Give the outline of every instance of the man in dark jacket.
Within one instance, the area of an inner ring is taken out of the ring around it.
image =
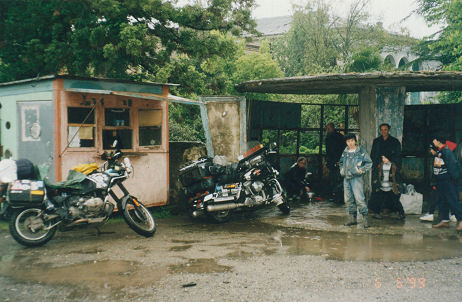
[[[436,189],[440,198],[440,202],[441,222],[431,227],[436,228],[449,228],[449,208],[454,213],[458,222],[457,224],[456,231],[462,231],[462,207],[458,201],[457,190],[457,185],[461,177],[460,167],[454,155],[445,143],[445,139],[437,135],[433,140],[433,143],[438,150],[434,160],[433,171],[436,181]]]
[[[388,123],[384,123],[379,126],[380,130],[381,136],[377,137],[373,142],[371,153],[371,157],[373,164],[373,173],[375,172],[379,165],[382,161],[381,155],[387,153],[385,154],[390,154],[390,161],[396,164],[397,168],[398,176],[401,169],[401,145],[398,139],[389,135],[389,132],[391,127]]]
[[[346,146],[345,140],[343,135],[336,131],[333,123],[328,123],[326,126],[326,131],[327,133],[325,142],[326,148],[326,165],[329,171],[329,184],[331,196],[333,200],[343,197],[342,190],[341,181],[339,171],[339,160]]]
[[[304,181],[305,180],[307,161],[305,157],[299,157],[297,162],[292,165],[285,175],[285,187],[287,194],[289,198],[293,198],[299,196],[305,192],[309,192],[311,190]]]

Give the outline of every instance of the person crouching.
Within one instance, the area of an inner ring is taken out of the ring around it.
[[[348,226],[357,225],[357,211],[359,208],[359,211],[363,217],[363,227],[368,229],[368,210],[364,194],[364,183],[363,176],[372,166],[372,162],[368,153],[360,147],[356,145],[356,138],[355,134],[347,134],[345,137],[347,146],[343,152],[339,162],[340,164],[340,173],[344,178],[344,199],[348,207],[349,217],[349,221],[344,225]]]

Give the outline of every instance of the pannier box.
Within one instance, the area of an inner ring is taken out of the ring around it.
[[[182,185],[186,187],[195,184],[204,180],[204,178],[212,176],[211,175],[209,167],[213,165],[212,159],[207,158],[195,162],[179,170],[179,179]]]
[[[16,180],[8,185],[7,194],[7,201],[14,205],[31,205],[40,204],[43,202],[45,195],[45,189],[44,182],[40,180]]]

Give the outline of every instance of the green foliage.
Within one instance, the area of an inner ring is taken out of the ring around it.
[[[361,50],[353,55],[351,61],[352,61],[348,68],[348,71],[353,72],[360,72],[373,71],[380,70],[382,65],[382,60],[379,53],[375,50],[371,48],[368,48]]]
[[[422,59],[435,59],[441,61],[443,65],[441,69],[449,71],[462,71],[462,1],[458,0],[418,0],[419,7],[418,12],[423,15],[429,24],[437,24],[442,26],[442,31],[422,41],[419,45],[420,54]],[[462,102],[462,95],[460,91],[455,92],[445,92],[441,94],[439,98],[442,103],[455,103]]]
[[[334,22],[331,17],[329,8],[324,2],[313,2],[304,7],[298,7],[293,16],[292,26],[287,36],[276,41],[273,48],[278,61],[287,76],[293,76],[306,74],[332,71],[336,65],[337,52],[335,46],[338,42],[337,38],[333,33]]]
[[[233,33],[237,35],[244,31],[253,33],[255,24],[250,15],[255,0],[230,0],[208,1],[203,5],[199,1],[180,7],[174,4],[178,1],[146,0],[23,0],[19,1],[0,1],[0,81],[8,81],[48,74],[64,73],[82,76],[96,76],[142,80],[156,78],[158,70],[163,72],[159,75],[165,79],[166,75],[165,71],[169,69],[169,81],[183,80],[188,81],[197,75],[201,84],[207,76],[206,71],[196,68],[204,59],[211,60],[217,57],[228,57],[235,51],[229,40],[216,40],[219,33]],[[175,68],[167,67],[172,57],[178,58],[179,62],[172,62]],[[195,62],[190,69],[183,67],[191,61]],[[190,76],[180,76],[180,71],[190,72]],[[212,87],[221,84],[211,83]]]
[[[385,66],[377,64],[377,55],[385,46],[398,48],[415,45],[416,40],[408,36],[391,34],[384,30],[380,23],[374,25],[366,24],[368,0],[354,0],[345,19],[333,15],[331,6],[324,0],[307,0],[307,5],[303,7],[297,7],[293,17],[290,31],[285,36],[272,40],[272,48],[274,56],[287,76],[295,76],[322,73],[354,71],[349,69],[368,71],[381,69]],[[370,51],[373,56],[367,63],[366,50]]]

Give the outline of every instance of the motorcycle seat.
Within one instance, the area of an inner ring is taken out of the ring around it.
[[[67,179],[63,181],[55,183],[46,178],[44,180],[45,184],[48,188],[60,190],[58,189],[74,189],[81,190],[83,186],[82,187],[82,182],[86,179],[86,175],[82,173],[78,172],[74,170],[70,170]]]

